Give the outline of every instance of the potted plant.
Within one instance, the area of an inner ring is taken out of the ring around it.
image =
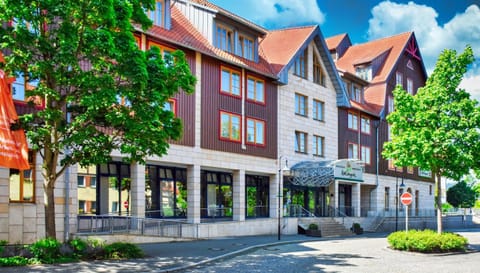
[[[319,228],[318,224],[314,223],[310,223],[312,224],[309,224],[308,229],[306,231],[306,235],[308,236],[321,237],[321,230],[319,230]]]
[[[351,229],[352,232],[358,235],[361,234],[363,234],[363,229],[359,223],[353,223]]]

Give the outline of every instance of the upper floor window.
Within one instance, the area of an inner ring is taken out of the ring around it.
[[[348,145],[348,158],[351,159],[359,159],[358,152],[358,144],[350,143]]]
[[[247,118],[247,143],[260,145],[264,145],[265,143],[265,122],[263,121],[250,118]]]
[[[361,78],[367,81],[371,81],[372,79],[372,69],[370,65],[366,66],[359,66],[355,68],[356,72],[356,75]]]
[[[15,81],[12,83],[11,88],[12,97],[14,100],[25,101],[30,101],[32,97],[29,97],[28,92],[34,89],[38,86],[38,81],[28,81],[28,78],[22,75],[17,75]]]
[[[407,79],[407,92],[412,95],[413,95],[413,83],[412,79],[408,78]]]
[[[394,101],[393,97],[390,97],[389,95],[388,100],[388,109],[389,113],[394,112]]]
[[[34,161],[35,153],[32,151],[28,151],[28,158],[30,169],[24,170],[10,169],[9,180],[9,200],[13,202],[34,202],[35,196],[35,159]]]
[[[315,53],[313,56],[313,80],[314,82],[323,86],[325,86],[325,75],[322,68],[320,61],[317,55]]]
[[[399,85],[403,87],[403,74],[400,72],[396,72],[396,85]]]
[[[165,58],[166,56],[170,56],[174,51],[174,49],[168,47],[158,43],[152,41],[148,41],[147,44],[148,49],[150,49],[152,47],[156,47],[159,49],[161,54],[165,61],[167,61]],[[167,63],[165,64],[170,65],[170,63]],[[168,61],[172,61],[173,60],[168,60]]]
[[[432,177],[432,174],[430,170],[424,170],[419,168],[418,173],[419,176],[426,177]]]
[[[414,173],[414,167],[412,166],[407,166],[407,173],[412,174]]]
[[[295,131],[295,152],[303,153],[307,153],[307,134],[303,132],[297,131]]]
[[[227,93],[227,94],[240,97],[241,95],[241,91],[240,93],[241,87],[240,72],[225,67],[221,67],[221,92],[223,93]]]
[[[176,115],[176,100],[174,99],[171,99],[167,100],[164,104],[164,108],[162,109],[173,112],[174,115]]]
[[[252,101],[257,102],[264,104],[265,102],[265,85],[264,81],[250,76],[247,79],[247,99]]]
[[[366,117],[362,116],[361,119],[361,132],[366,134],[370,134],[371,130],[370,119]]]
[[[354,113],[350,112],[348,114],[348,128],[354,130],[358,130],[358,115]]]
[[[234,45],[234,34],[232,29],[228,27],[221,24],[217,24],[216,28],[215,45],[216,47],[231,53],[233,53]]]
[[[361,159],[365,164],[370,165],[371,163],[371,152],[370,147],[362,146],[361,149]]]
[[[86,177],[82,175],[78,175],[77,178],[77,183],[78,187],[85,187],[86,185],[85,178]]]
[[[238,142],[241,141],[241,133],[240,135],[241,127],[240,129],[241,124],[241,122],[240,124],[241,119],[240,115],[224,112],[220,112],[220,138],[222,139],[234,141]]]
[[[239,38],[239,43],[241,56],[247,59],[252,60],[254,59],[254,40],[250,38],[243,35],[240,35]]]
[[[295,94],[295,114],[301,115],[303,116],[307,116],[307,106],[308,98],[305,96],[299,94]]]
[[[351,85],[350,94],[350,99],[357,102],[361,102],[362,93],[362,89],[359,86],[352,83]]]
[[[315,156],[324,156],[324,144],[325,138],[321,136],[314,135],[313,138],[312,148],[314,157]]]
[[[313,119],[321,121],[324,121],[324,102],[317,100],[314,99],[313,102]]]
[[[307,77],[307,71],[308,65],[307,67],[308,52],[306,48],[304,51],[302,51],[295,61],[294,66],[294,74],[301,77],[306,79]]]
[[[155,5],[155,9],[147,12],[148,17],[152,20],[153,24],[159,26],[164,26],[165,18],[165,1],[163,0],[156,0]]]

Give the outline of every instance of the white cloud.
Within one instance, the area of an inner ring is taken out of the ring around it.
[[[470,75],[472,76],[468,76],[464,77],[463,81],[461,82],[460,87],[466,90],[470,93],[472,98],[477,99],[475,100],[480,101],[480,75]]]
[[[303,24],[322,24],[325,20],[325,15],[320,9],[316,0],[242,0],[239,8],[239,2],[229,0],[225,1],[219,0],[210,1],[228,10],[235,10],[235,13],[260,25],[269,28],[278,28],[302,25]]]
[[[480,98],[479,84],[480,74],[480,9],[478,5],[472,5],[466,8],[465,12],[458,14],[449,21],[443,25],[439,25],[437,20],[438,14],[434,8],[425,5],[421,5],[411,2],[407,4],[400,4],[388,1],[385,1],[380,3],[372,9],[372,17],[369,21],[369,29],[367,33],[369,39],[375,39],[393,35],[408,31],[414,31],[419,44],[420,50],[428,73],[432,72],[436,61],[443,49],[454,49],[458,52],[462,52],[467,44],[471,45],[477,60],[469,74],[464,80],[463,87],[472,94],[476,92],[475,97]]]

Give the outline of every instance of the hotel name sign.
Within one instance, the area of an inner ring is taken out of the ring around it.
[[[363,182],[363,175],[364,169],[362,165],[360,164],[361,162],[357,160],[345,159],[340,159],[342,160],[337,160],[334,164],[334,175],[335,179],[352,181]]]

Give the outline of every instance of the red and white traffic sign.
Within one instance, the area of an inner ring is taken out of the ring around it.
[[[125,209],[128,209],[129,205],[128,201],[124,201],[124,203],[123,204]]]
[[[405,192],[401,195],[400,200],[403,205],[407,206],[411,205],[413,197],[411,193],[407,192]]]

